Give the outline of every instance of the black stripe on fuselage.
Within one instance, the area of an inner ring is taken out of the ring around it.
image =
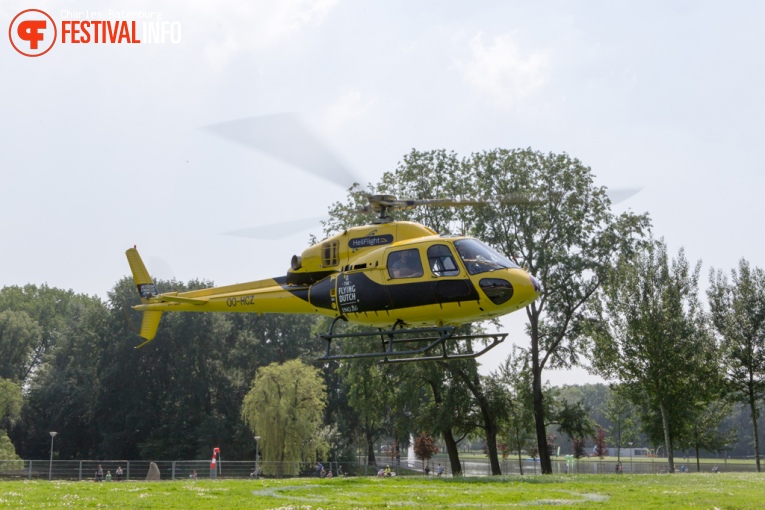
[[[337,278],[337,303],[342,313],[379,311],[462,301],[476,301],[480,299],[479,293],[469,279],[442,279],[426,281],[393,280],[398,283],[380,284],[375,282],[362,272],[352,272],[350,273],[340,273]],[[319,308],[332,309],[333,297],[331,293],[335,288],[329,276],[320,282],[310,287],[310,303]],[[309,286],[288,286],[282,278],[275,280],[286,290],[302,300],[309,301]]]

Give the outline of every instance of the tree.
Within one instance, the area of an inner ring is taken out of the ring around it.
[[[22,287],[15,286],[5,287],[0,290],[0,311],[8,310],[25,314],[35,323],[22,326],[28,331],[18,338],[23,339],[24,352],[31,354],[21,360],[17,358],[15,379],[24,381],[42,362],[43,357],[50,347],[54,346],[68,324],[67,317],[70,300],[75,296],[74,292],[49,287],[45,285],[38,286],[29,284]],[[0,359],[7,361],[5,347],[0,347],[3,352]],[[12,349],[18,349],[20,345],[13,345]],[[17,316],[23,322],[27,321]]]
[[[0,378],[0,424],[13,423],[19,416],[22,404],[22,391],[19,385],[8,379]]]
[[[266,463],[263,469],[266,474],[282,475],[282,462],[315,462],[318,455],[324,455],[328,449],[328,444],[321,439],[322,417],[326,402],[326,389],[320,371],[306,365],[297,359],[281,364],[274,363],[258,370],[251,389],[244,398],[241,412],[244,420],[253,432],[261,437],[260,443],[263,461],[280,463],[275,465]]]
[[[348,397],[348,404],[355,411],[359,438],[362,446],[366,448],[368,465],[376,465],[374,444],[384,432],[389,431],[394,398],[393,391],[394,385],[390,371],[379,365],[376,360],[370,358],[353,360],[339,364],[338,371]],[[356,339],[352,342],[345,342],[343,346],[347,354],[357,351],[361,352],[376,347],[370,339]],[[355,326],[351,325],[348,331],[352,331]]]
[[[475,174],[474,185],[480,197],[504,196],[518,194],[530,196],[540,202],[532,207],[505,206],[476,208],[473,232],[540,279],[542,283],[542,295],[526,308],[529,334],[536,437],[539,445],[542,473],[552,474],[552,466],[546,442],[543,372],[545,368],[566,368],[577,365],[586,341],[582,327],[587,321],[586,304],[600,287],[608,270],[618,253],[632,253],[650,224],[647,216],[625,213],[618,217],[610,213],[610,204],[605,188],[596,186],[591,170],[566,154],[544,154],[527,149],[511,151],[498,149],[474,155],[467,164]]]
[[[12,424],[19,416],[22,404],[22,396],[21,387],[13,382],[7,379],[0,378],[0,460],[19,460],[14,447],[7,435],[6,430],[1,427],[5,424]],[[7,465],[6,468],[11,468]]]
[[[595,447],[595,455],[601,459],[602,459],[606,456],[607,450],[605,436],[605,432],[602,427],[598,427],[598,431],[596,436],[594,437]]]
[[[419,430],[433,435],[438,434],[442,437],[449,460],[453,477],[462,475],[462,466],[459,458],[458,443],[467,435],[475,430],[473,410],[471,395],[465,386],[452,379],[448,369],[437,363],[406,363],[390,366],[389,374],[393,377],[391,384],[397,389],[393,394],[395,414],[409,416],[414,430]]]
[[[586,455],[585,450],[585,444],[586,440],[582,437],[576,437],[572,439],[572,451],[574,458],[578,460]]]
[[[531,341],[531,363],[536,433],[540,451],[543,473],[553,473],[546,441],[542,370],[546,368],[561,368],[577,364],[585,340],[581,333],[581,325],[585,318],[585,304],[600,286],[603,273],[619,253],[630,253],[649,223],[647,217],[626,213],[617,218],[609,212],[610,203],[603,188],[595,186],[590,170],[567,155],[544,155],[529,149],[509,151],[499,149],[459,160],[456,154],[443,151],[420,152],[414,150],[406,156],[394,173],[387,172],[378,186],[369,186],[369,191],[418,198],[452,197],[456,199],[480,200],[515,194],[527,195],[542,202],[532,207],[501,205],[495,207],[457,208],[418,208],[397,213],[397,218],[423,222],[442,234],[456,233],[473,235],[485,241],[542,279],[543,295],[527,308]],[[482,426],[486,431],[493,473],[500,471],[494,443],[496,424],[490,414],[485,413],[489,408],[482,382],[460,367],[454,375],[469,388],[485,418]],[[329,210],[333,218],[324,225],[327,234],[335,233],[363,219],[354,213],[362,203],[361,195],[351,192],[347,204],[336,204]]]
[[[572,439],[576,437],[583,438],[595,435],[595,424],[590,417],[590,412],[583,402],[583,401],[571,402],[560,397],[559,388],[549,388],[545,393],[546,406],[545,407],[545,413],[548,419],[546,426],[557,425],[560,432],[566,434]],[[555,445],[551,445],[548,450],[552,453],[555,449]],[[548,433],[548,438],[552,436]]]
[[[689,428],[685,435],[683,443],[693,449],[696,457],[697,471],[700,472],[700,450],[703,449],[712,452],[718,452],[726,449],[736,441],[736,433],[735,429],[722,430],[721,423],[732,413],[732,404],[723,400],[718,400],[698,407],[689,423]]]
[[[612,385],[610,393],[606,403],[605,415],[613,424],[608,430],[610,438],[610,443],[617,449],[617,462],[621,462],[620,456],[621,450],[625,444],[634,443],[637,438],[637,425],[635,417],[636,411],[633,406],[627,398],[625,398],[619,385]]]
[[[662,437],[668,453],[669,471],[674,472],[673,449],[688,419],[691,407],[706,397],[699,392],[708,387],[716,368],[713,344],[705,326],[703,313],[698,297],[698,277],[701,263],[691,268],[681,249],[676,259],[670,261],[664,241],[656,241],[635,256],[623,255],[611,272],[602,294],[603,308],[600,321],[594,323],[592,331],[595,341],[593,365],[602,376],[627,382],[627,397],[636,404],[660,417],[660,428],[651,428],[653,421],[648,417],[643,420],[648,435],[655,441]]]
[[[416,437],[413,447],[416,456],[424,461],[426,467],[429,466],[429,461],[433,456],[439,452],[439,447],[434,443],[429,435],[422,433]]]
[[[715,329],[722,339],[723,367],[732,398],[747,405],[749,409],[754,442],[754,449],[757,471],[761,472],[761,458],[758,433],[758,423],[759,411],[757,405],[765,396],[765,272],[759,268],[752,268],[746,260],[742,259],[739,263],[739,270],[731,270],[731,282],[719,271],[710,271],[710,287],[707,292],[712,322]]]
[[[42,332],[37,322],[24,311],[7,310],[0,312],[0,377],[22,382],[27,376],[35,363],[32,352],[37,343]]]
[[[497,439],[501,422],[506,420],[508,411],[506,391],[496,377],[481,376],[478,372],[475,360],[462,360],[460,361],[452,361],[446,364],[453,377],[461,382],[469,391],[473,398],[475,422],[474,428],[481,428],[485,436],[487,453],[491,469],[492,475],[501,475],[501,469],[498,456]]]
[[[508,412],[504,421],[499,424],[503,441],[511,446],[517,453],[518,457],[519,473],[523,475],[522,449],[526,447],[533,438],[534,426],[534,418],[532,408],[533,399],[532,394],[530,371],[528,369],[528,357],[527,352],[515,346],[513,350],[498,371],[498,376],[507,389],[508,407]]]

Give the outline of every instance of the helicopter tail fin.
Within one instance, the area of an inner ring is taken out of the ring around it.
[[[143,304],[149,303],[154,298],[158,295],[155,285],[135,246],[127,250],[126,254],[136,286]],[[137,347],[140,348],[155,337],[163,311],[144,311],[139,335],[146,340]]]
[[[157,291],[152,279],[141,258],[136,248],[127,249],[126,254],[137,289],[141,298],[141,302],[145,304],[158,295]]]
[[[139,348],[142,347],[151,341],[155,337],[163,311],[144,311],[143,314],[141,326],[139,334],[145,341],[135,348]]]

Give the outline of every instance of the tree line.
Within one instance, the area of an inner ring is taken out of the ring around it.
[[[682,249],[673,257],[662,239],[653,239],[648,214],[613,213],[605,188],[596,185],[591,170],[569,155],[498,149],[461,158],[447,151],[410,152],[396,168],[362,190],[405,197],[477,200],[517,194],[531,198],[528,207],[502,205],[410,210],[397,217],[422,223],[443,234],[468,234],[483,240],[543,281],[542,295],[526,309],[528,343],[521,343],[494,374],[480,375],[476,360],[381,366],[367,359],[317,364],[321,348],[317,335],[328,328],[326,319],[296,316],[229,314],[166,314],[155,341],[135,351],[138,316],[130,307],[139,301],[132,281],[126,277],[115,284],[106,301],[44,286],[4,287],[0,293],[0,418],[17,453],[24,458],[43,458],[50,447],[48,431],[58,431],[57,458],[191,459],[207,457],[211,446],[219,446],[232,459],[253,459],[256,434],[261,438],[264,456],[279,455],[267,445],[271,428],[288,435],[280,440],[301,460],[308,461],[339,451],[348,455],[361,446],[373,463],[376,443],[385,436],[406,445],[411,434],[437,437],[449,456],[452,472],[460,473],[459,443],[471,434],[484,437],[493,474],[499,474],[501,453],[526,449],[539,456],[543,474],[552,472],[551,456],[556,440],[552,430],[578,441],[599,434],[585,402],[564,398],[559,390],[544,384],[544,370],[591,364],[592,369],[615,383],[611,414],[621,426],[611,437],[629,437],[637,429],[654,445],[665,445],[672,472],[675,449],[718,451],[734,440],[719,429],[735,404],[747,406],[759,470],[758,416],[765,388],[765,275],[745,260],[729,273],[713,268],[704,303],[699,286],[701,265],[687,261]],[[303,426],[267,426],[265,409],[288,409],[296,420],[298,406],[277,405],[265,381],[277,384],[279,371],[294,359],[313,367],[325,394],[311,396],[323,416],[309,416],[310,431]],[[355,212],[363,199],[357,186],[349,190],[346,202],[333,204],[325,235],[368,221]],[[207,281],[157,282],[160,291],[182,291],[212,285]],[[366,347],[359,340],[342,345],[349,352]],[[475,323],[468,328],[474,331],[495,326]]]

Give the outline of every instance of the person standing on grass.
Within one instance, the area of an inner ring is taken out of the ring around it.
[[[103,469],[101,464],[99,464],[95,474],[96,482],[102,482],[104,477]]]
[[[120,465],[118,467],[115,472],[116,477],[116,481],[118,482],[122,481],[123,471]]]

